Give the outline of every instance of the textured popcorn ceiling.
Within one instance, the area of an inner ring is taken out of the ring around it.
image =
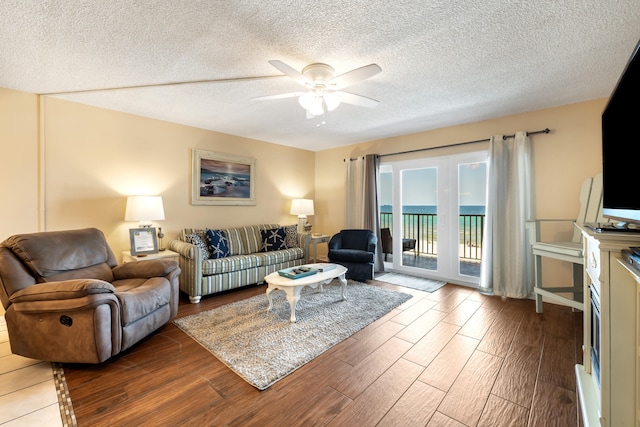
[[[54,96],[81,103],[310,150],[317,150],[609,96],[640,36],[640,2],[636,0],[463,0],[372,0],[360,1],[226,0],[222,1],[118,0],[3,0],[0,4],[0,87],[40,94],[85,91]],[[382,73],[345,89],[381,101],[376,109],[344,105],[320,119],[308,120],[295,98],[255,102],[249,98],[298,91],[301,87],[266,62],[278,59],[298,70],[315,61],[332,65],[339,74],[374,62],[381,66]],[[190,82],[214,79],[218,82],[166,85],[175,82]]]

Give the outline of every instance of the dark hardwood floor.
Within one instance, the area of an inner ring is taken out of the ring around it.
[[[64,371],[79,426],[325,426],[577,426],[577,400],[575,390],[574,365],[581,362],[582,315],[564,307],[547,304],[543,315],[536,314],[534,301],[484,296],[471,289],[450,284],[431,294],[371,280],[370,284],[414,294],[412,299],[264,391],[252,387],[174,325],[167,325],[123,354],[101,365],[64,365]],[[206,298],[199,304],[180,303],[179,316],[192,314],[265,292],[264,285]]]

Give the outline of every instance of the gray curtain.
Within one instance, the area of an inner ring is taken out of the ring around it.
[[[378,200],[379,156],[371,154],[365,156],[365,169],[364,192],[364,228],[371,230],[377,235],[377,246],[374,272],[384,272],[384,266],[381,240],[379,222],[380,217]]]
[[[526,132],[517,132],[514,139],[504,140],[501,134],[490,139],[487,181],[487,191],[486,224],[483,241],[483,257],[481,262],[480,291],[513,298],[528,298],[532,296],[533,271],[530,244],[526,230],[526,222],[531,216],[532,205],[531,176],[531,161],[530,142]]]
[[[379,160],[379,156],[374,154],[370,154],[363,157],[347,160],[346,195],[346,209],[345,228],[353,228],[368,229],[374,232],[378,238],[378,243],[374,270],[378,272],[384,271],[384,266],[379,227],[378,184]]]

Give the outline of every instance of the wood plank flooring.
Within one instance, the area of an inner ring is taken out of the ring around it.
[[[370,280],[373,285],[413,294],[412,299],[262,392],[249,385],[173,324],[167,325],[120,356],[98,366],[65,365],[64,370],[79,426],[424,426],[577,426],[577,403],[573,365],[581,362],[582,314],[560,306],[546,303],[543,315],[536,314],[534,301],[504,299],[482,295],[472,289],[449,284],[432,294]],[[264,286],[257,286],[203,299],[200,304],[189,304],[184,297],[179,310],[181,317],[266,292]]]

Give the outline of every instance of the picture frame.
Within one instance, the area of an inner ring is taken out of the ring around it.
[[[131,255],[135,256],[159,253],[158,252],[158,244],[157,240],[156,229],[152,227],[146,227],[144,228],[135,228],[129,229],[130,239]]]
[[[192,205],[255,205],[255,159],[248,157],[196,149],[192,149]]]

